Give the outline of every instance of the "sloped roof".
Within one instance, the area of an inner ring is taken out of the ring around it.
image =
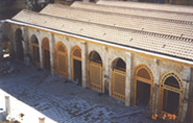
[[[171,12],[157,11],[145,9],[136,8],[128,7],[111,6],[103,4],[99,4],[84,2],[76,1],[70,6],[73,7],[80,8],[89,10],[93,10],[102,11],[118,13],[131,15],[140,16],[152,17],[166,19],[178,20],[189,21],[193,21],[193,13],[191,14],[182,13],[176,12]]]
[[[127,7],[138,8],[145,9],[161,11],[177,12],[182,13],[193,13],[193,7],[191,6],[186,6],[176,5],[162,4],[150,3],[140,2],[124,1],[98,1],[97,4],[103,4],[111,6],[116,6]]]
[[[100,40],[107,42],[125,46],[144,50],[152,52],[156,52],[158,53],[193,61],[193,39],[189,39],[176,37],[172,36],[165,36],[158,34],[147,32],[130,29],[123,28],[110,26],[106,25],[80,21],[71,19],[56,17],[48,15],[32,12],[27,10],[23,10],[12,19],[26,23],[29,23],[35,25],[49,28],[62,31],[69,32],[75,34]]]
[[[96,23],[113,26],[116,27],[128,28],[133,29],[140,30],[162,34],[177,36],[179,36],[183,35],[183,37],[188,38],[192,38],[193,36],[193,22],[179,21],[174,21],[162,19],[145,17],[143,16],[135,16],[120,14],[118,14],[110,12],[104,12],[93,10],[88,10],[70,7],[62,5],[57,5],[51,4],[47,6],[41,11],[42,14],[46,14],[59,17],[69,18],[77,20],[85,21],[89,22]]]

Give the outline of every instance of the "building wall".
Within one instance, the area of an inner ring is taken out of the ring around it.
[[[19,27],[22,31],[24,42],[24,51],[25,57],[29,56],[25,54],[31,54],[30,45],[31,44],[30,39],[32,35],[36,35],[39,42],[39,48],[41,68],[43,68],[42,51],[42,41],[46,36],[49,40],[50,49],[51,73],[56,75],[55,48],[57,42],[61,41],[66,46],[68,54],[68,79],[71,79],[71,59],[70,61],[71,55],[71,49],[75,46],[81,47],[82,67],[82,87],[89,87],[89,66],[88,68],[89,62],[89,54],[93,51],[97,51],[100,56],[102,60],[102,78],[103,88],[102,93],[104,93],[106,84],[108,82],[109,95],[111,96],[111,79],[112,81],[111,74],[112,62],[117,58],[121,58],[126,64],[126,77],[125,100],[125,104],[128,106],[132,105],[133,97],[133,90],[134,72],[136,67],[143,64],[149,68],[153,76],[153,84],[152,105],[152,111],[151,109],[152,114],[157,114],[159,105],[159,89],[161,78],[165,73],[170,72],[174,72],[179,76],[182,81],[182,88],[183,86],[182,92],[180,110],[180,120],[182,121],[185,119],[188,106],[189,90],[189,83],[191,76],[191,68],[182,64],[162,59],[156,58],[154,56],[150,56],[137,53],[128,51],[114,47],[99,44],[88,41],[67,36],[44,31],[40,30],[34,28],[22,27],[15,25],[11,25],[9,29],[9,39],[11,39],[12,47],[13,51],[12,53],[16,52],[15,41],[15,32]],[[28,62],[25,59],[24,62]]]
[[[142,2],[156,3],[160,3],[169,4],[184,5],[193,5],[193,0],[126,0],[129,1]]]

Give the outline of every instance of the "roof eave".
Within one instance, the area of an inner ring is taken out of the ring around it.
[[[4,20],[1,22],[6,22],[15,24],[23,26],[29,26],[34,28],[38,28],[44,30],[56,33],[70,36],[77,38],[78,38],[91,41],[94,42],[106,45],[108,45],[119,48],[135,52],[144,54],[153,56],[161,58],[166,59],[173,61],[180,62],[178,63],[183,63],[191,67],[193,67],[193,61],[184,59],[178,58],[157,53],[144,50],[130,47],[123,46],[116,44],[114,44],[110,42],[105,42],[101,40],[95,39],[88,37],[83,36],[71,33],[57,30],[44,27],[38,26],[33,24],[29,24],[24,22],[20,22],[15,20],[6,19],[8,20]]]

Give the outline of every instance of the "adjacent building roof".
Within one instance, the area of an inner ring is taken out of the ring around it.
[[[193,13],[193,7],[191,6],[187,6],[175,5],[163,4],[147,3],[139,2],[123,1],[98,1],[97,4],[102,4],[112,6],[128,7],[137,8],[146,9],[150,10],[159,11],[172,12],[187,13]]]
[[[117,27],[128,28],[133,29],[140,30],[157,33],[159,34],[163,34],[176,36],[188,38],[192,38],[193,36],[193,30],[192,32],[193,26],[193,22],[181,21],[173,21],[166,19],[148,17],[142,16],[138,16],[123,14],[119,14],[111,12],[105,12],[94,10],[88,10],[90,11],[83,9],[70,7],[62,5],[58,5],[50,4],[41,11],[41,13],[59,17],[75,19],[76,20],[86,21],[89,22],[102,24]]]
[[[174,20],[193,21],[193,12],[192,14],[190,13],[186,14],[188,13],[171,12],[158,11],[145,9],[136,8],[128,7],[111,6],[103,4],[98,4],[83,2],[76,1],[70,6],[73,7],[85,9],[87,9],[87,11],[93,10],[102,11],[117,13],[132,15],[139,16],[153,17],[158,18]]]
[[[71,33],[79,35],[86,37],[97,39],[106,42],[133,48],[140,49],[152,52],[154,52],[171,56],[184,59],[191,61],[193,61],[193,39],[191,38],[185,38],[168,35],[159,34],[140,30],[136,30],[127,28],[116,27],[97,23],[88,22],[77,20],[61,17],[57,17],[55,16],[32,12],[27,10],[23,10],[13,18],[15,20],[43,27],[45,27],[57,30]],[[174,30],[172,31],[175,31],[175,27]]]

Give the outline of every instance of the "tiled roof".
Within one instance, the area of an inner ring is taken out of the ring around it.
[[[106,42],[113,43],[119,45],[123,45],[127,47],[131,47],[148,51],[167,55],[180,58],[187,59],[191,61],[193,61],[193,39],[189,39],[177,37],[169,36],[165,36],[153,33],[152,33],[130,29],[123,28],[110,26],[99,24],[87,22],[79,21],[71,19],[62,18],[46,15],[33,12],[25,10],[23,10],[12,19],[26,23],[33,24],[39,26],[50,28],[62,31],[68,32],[79,35],[105,41]]]
[[[70,6],[73,7],[85,9],[101,11],[112,12],[125,14],[139,16],[153,17],[158,18],[167,19],[178,20],[189,21],[193,21],[193,13],[191,14],[178,13],[174,12],[169,12],[157,11],[144,9],[128,7],[108,6],[110,5],[97,4],[84,2],[76,1]]]
[[[164,4],[148,3],[139,2],[123,1],[98,1],[97,4],[102,4],[114,6],[129,7],[135,8],[148,9],[152,10],[167,11],[173,12],[186,13],[193,13],[193,8],[192,6],[188,6],[174,5]]]
[[[66,6],[50,4],[41,11],[41,13],[59,17],[69,18],[77,20],[85,21],[89,22],[96,23],[118,27],[127,28],[152,32],[160,34],[170,35],[188,38],[192,38],[193,36],[193,22],[179,21],[174,21],[162,19],[153,18],[138,16],[134,16],[121,14],[117,14],[108,12],[104,12],[92,10],[87,11],[89,10],[74,8]]]

